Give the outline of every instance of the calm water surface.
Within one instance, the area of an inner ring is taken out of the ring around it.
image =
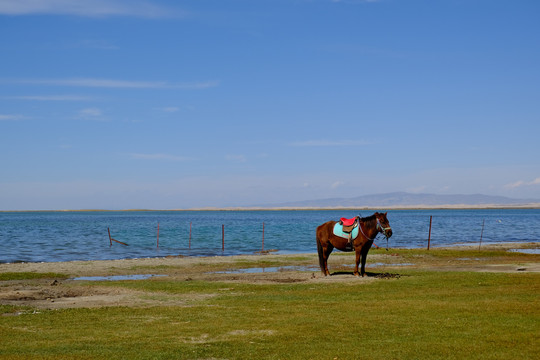
[[[316,252],[315,231],[317,226],[329,220],[337,220],[341,217],[370,216],[374,211],[317,210],[311,211],[177,211],[79,212],[0,212],[0,263],[21,262],[43,262],[85,260],[97,260],[167,256],[171,255],[200,256],[250,254],[262,250],[263,222],[264,226],[264,250],[274,249],[279,253],[297,253]],[[427,246],[430,214],[433,216],[431,246],[444,246],[462,243],[479,243],[484,220],[483,242],[540,242],[540,209],[506,210],[392,210],[387,213],[394,234],[389,243],[391,248],[415,248]],[[106,228],[110,228],[112,237],[129,245],[125,246],[115,243],[111,246]],[[378,246],[386,247],[386,240],[381,234],[375,242]],[[225,250],[222,252],[222,224],[225,230]],[[159,249],[157,245],[157,230],[159,222]],[[191,248],[189,241],[191,223]]]

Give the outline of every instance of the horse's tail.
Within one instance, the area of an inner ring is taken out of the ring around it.
[[[322,272],[325,273],[324,258],[324,251],[322,246],[320,237],[319,232],[319,228],[317,228],[316,237],[317,247],[319,260],[319,264]]]

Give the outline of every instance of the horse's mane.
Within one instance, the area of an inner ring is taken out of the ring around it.
[[[376,226],[376,217],[374,213],[373,215],[366,217],[361,217],[360,220],[362,222],[368,227],[372,227]]]

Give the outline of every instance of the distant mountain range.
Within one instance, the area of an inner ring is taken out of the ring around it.
[[[290,202],[261,206],[264,208],[397,208],[402,207],[407,208],[460,207],[496,207],[529,206],[540,207],[540,199],[517,199],[501,196],[494,196],[478,194],[468,195],[445,195],[399,192],[369,195],[346,198],[335,198]]]

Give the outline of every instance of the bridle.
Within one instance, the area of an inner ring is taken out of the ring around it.
[[[380,222],[381,221],[377,218],[376,217],[377,223],[377,227],[376,225],[377,232],[373,238],[372,239],[367,236],[364,232],[362,228],[362,221],[359,222],[359,227],[361,232],[364,237],[370,241],[374,241],[378,234],[378,232],[380,232],[385,236],[387,241],[387,245],[386,249],[388,252],[389,239],[388,241],[389,237],[387,231],[392,229],[390,228],[392,227],[383,227]]]
[[[383,233],[384,236],[388,239],[387,231],[392,229],[390,228],[392,227],[383,227],[381,224],[379,219],[377,217],[377,230],[378,230]]]
[[[387,233],[388,230],[391,230],[391,227],[383,227],[380,222],[378,218],[377,219],[377,230],[378,230],[383,233],[383,234],[386,238],[387,242],[386,251],[390,250],[389,249],[389,237]]]

